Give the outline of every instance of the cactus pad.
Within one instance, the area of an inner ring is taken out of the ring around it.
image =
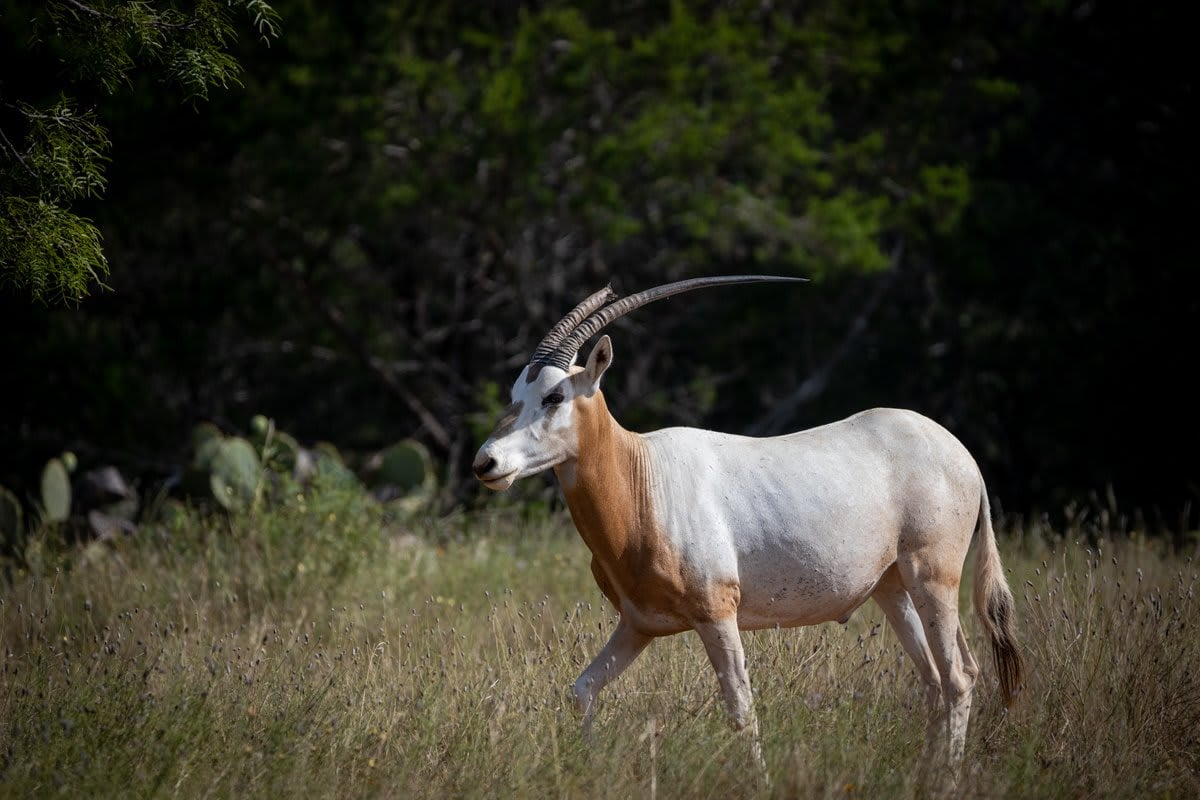
[[[207,472],[211,471],[213,463],[226,440],[223,435],[219,435],[202,440],[197,447],[193,457],[192,468],[200,472]]]
[[[373,486],[394,486],[404,492],[428,488],[435,481],[432,460],[426,447],[419,442],[411,439],[401,441],[376,454],[371,460],[369,465]]]
[[[44,511],[44,517],[46,521],[58,523],[65,522],[70,515],[71,501],[71,488],[68,470],[59,458],[54,458],[47,462],[43,470],[41,480],[41,498]]]
[[[210,486],[214,499],[227,510],[236,511],[246,510],[253,505],[259,492],[261,472],[259,459],[253,447],[246,440],[236,437],[229,437],[222,441],[211,462]]]
[[[265,438],[272,427],[272,422],[265,415],[257,414],[251,420],[251,431],[255,436]]]

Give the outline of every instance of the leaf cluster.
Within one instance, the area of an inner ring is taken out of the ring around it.
[[[111,94],[130,84],[136,71],[146,69],[174,87],[185,101],[207,100],[211,89],[239,83],[240,66],[229,50],[236,33],[232,11],[240,10],[249,16],[257,33],[267,41],[279,34],[279,16],[265,0],[200,0],[185,11],[173,3],[52,0],[31,16],[7,2],[0,7],[0,16],[22,23],[9,37],[11,46],[22,48],[26,63],[38,71],[6,82],[0,122],[0,280],[40,301],[79,301],[95,286],[102,287],[109,268],[96,224],[72,209],[72,201],[102,195],[112,142],[97,110],[74,96],[77,91],[90,99],[98,92]],[[45,74],[61,75],[57,86],[44,83]]]

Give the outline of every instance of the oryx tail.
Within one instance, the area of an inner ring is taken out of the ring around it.
[[[1004,576],[990,515],[990,504],[987,491],[981,480],[981,493],[979,517],[977,524],[977,547],[974,592],[975,609],[989,639],[1005,703],[1010,706],[1022,684],[1024,669],[1023,659],[1018,648],[1015,629],[1015,605],[1012,593]]]

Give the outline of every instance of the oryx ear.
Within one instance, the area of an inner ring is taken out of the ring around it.
[[[612,362],[612,346],[610,337],[604,334],[589,354],[585,367],[576,377],[579,382],[578,386],[582,393],[589,395],[598,390],[601,378]]]

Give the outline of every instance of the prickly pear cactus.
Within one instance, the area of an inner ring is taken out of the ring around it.
[[[295,438],[277,427],[274,420],[259,413],[251,419],[248,440],[259,452],[263,467],[281,474],[290,474],[299,481],[306,476],[298,474],[298,465],[303,449]]]
[[[261,468],[257,453],[247,440],[236,437],[229,437],[221,441],[211,461],[210,486],[214,499],[227,510],[239,511],[249,509],[256,501],[261,483]]]
[[[432,458],[424,445],[414,440],[403,440],[372,456],[366,465],[366,476],[376,498],[387,504],[390,509],[403,515],[412,514],[426,507],[434,498],[438,486]]]
[[[414,440],[402,440],[379,453],[370,461],[372,486],[394,486],[404,492],[427,488],[435,479],[430,454],[424,445]]]
[[[264,465],[280,473],[292,473],[295,468],[298,455],[302,448],[297,440],[288,433],[273,429],[269,438],[257,442],[254,438],[250,439],[258,448],[263,457]]]
[[[223,438],[221,430],[214,424],[210,422],[201,422],[194,427],[192,433],[192,447],[194,452],[199,452],[208,441],[215,440],[219,440]]]
[[[354,472],[347,466],[336,446],[331,443],[322,441],[315,444],[311,451],[315,469],[315,475],[322,480],[328,481],[331,485],[348,487],[358,484],[358,479]]]
[[[191,466],[193,470],[202,473],[207,473],[211,471],[214,460],[226,440],[223,434],[218,431],[214,434],[206,429],[200,437],[193,435],[194,452]],[[200,431],[199,425],[196,432]]]
[[[287,471],[294,470],[298,454],[301,449],[299,442],[289,434],[282,431],[276,431],[271,444],[272,456],[272,461]]]
[[[273,420],[260,413],[250,419],[250,430],[246,438],[261,455],[265,456],[273,443],[277,433]],[[264,461],[269,460],[264,457]]]
[[[273,427],[273,422],[263,414],[257,414],[251,420],[251,428],[252,434],[256,437],[260,437],[265,438]]]
[[[68,469],[60,459],[54,458],[47,462],[43,470],[41,480],[41,497],[45,521],[57,523],[65,522],[69,518],[71,505],[71,487]]]

